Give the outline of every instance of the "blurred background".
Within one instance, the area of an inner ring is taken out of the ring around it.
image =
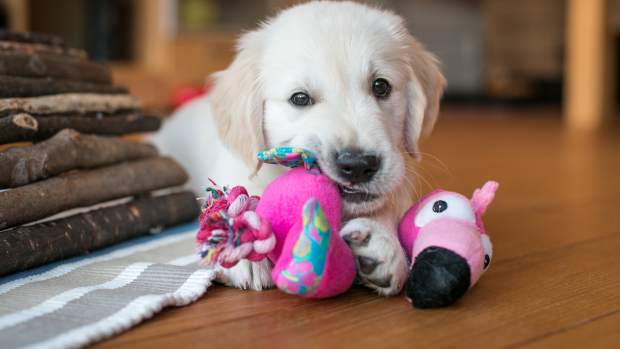
[[[449,83],[444,106],[461,105],[503,108],[543,107],[558,111],[544,115],[564,116],[574,128],[596,128],[609,119],[616,119],[615,107],[619,99],[617,46],[620,41],[620,0],[614,0],[384,0],[366,2],[394,10],[406,19],[411,32],[440,58]],[[240,32],[254,28],[260,20],[283,8],[299,2],[287,0],[0,0],[0,28],[48,33],[62,36],[69,45],[85,49],[93,59],[111,63],[116,83],[126,85],[151,108],[169,110],[202,91],[208,75],[227,66],[234,55],[234,42]]]

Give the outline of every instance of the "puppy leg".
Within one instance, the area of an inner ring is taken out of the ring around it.
[[[340,232],[341,236],[351,247],[357,263],[358,273],[363,285],[375,290],[381,295],[389,296],[396,295],[400,292],[406,280],[408,265],[406,257],[398,239],[396,222],[386,222],[382,219],[362,217],[353,219],[347,222]]]
[[[259,262],[251,262],[247,260],[242,260],[232,268],[219,268],[217,272],[217,276],[216,280],[228,286],[236,287],[242,289],[250,289],[258,291],[273,287],[271,276],[272,265],[268,258],[266,258]]]

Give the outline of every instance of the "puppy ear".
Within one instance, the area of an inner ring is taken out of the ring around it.
[[[446,85],[446,81],[439,68],[437,59],[412,37],[408,35],[409,64],[411,69],[409,73],[410,77],[406,87],[408,103],[405,124],[405,135],[404,135],[406,150],[413,157],[417,157],[418,149],[418,141],[421,136],[430,134],[438,116],[440,100]]]
[[[214,88],[211,94],[211,100],[215,119],[221,139],[225,145],[237,152],[246,163],[251,166],[257,166],[257,152],[265,148],[265,138],[263,128],[263,102],[262,87],[257,67],[260,57],[262,45],[262,34],[259,30],[244,34],[238,41],[236,58],[226,70],[215,73],[212,77],[214,81]]]

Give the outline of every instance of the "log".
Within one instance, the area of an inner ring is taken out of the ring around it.
[[[57,220],[29,226],[22,226],[0,232],[0,276],[38,266],[47,263],[87,253],[91,251],[146,234],[151,231],[191,221],[199,215],[199,207],[192,192],[181,192],[158,197],[144,197],[125,204],[100,209]]]
[[[58,116],[35,117],[39,124],[39,128],[34,140],[42,140],[51,137],[61,130],[67,128],[72,128],[79,132],[88,134],[109,135],[123,135],[133,133],[157,131],[161,126],[162,120],[159,116],[145,115],[141,113],[126,113],[124,114],[117,114],[107,115],[100,118],[86,117]]]
[[[64,114],[80,114],[96,112],[107,113],[114,113],[120,111],[127,111],[140,109],[142,107],[140,101],[136,98],[128,94],[122,95],[109,95],[82,93],[70,93],[36,97],[20,98],[10,98],[0,99],[0,116],[5,116],[16,113],[22,112],[35,115]]]
[[[32,139],[34,138],[38,130],[38,121],[33,117],[24,113],[20,113],[10,116],[0,118],[0,144],[12,143],[16,141]]]
[[[79,58],[69,57],[55,54],[37,53],[27,53],[5,50],[0,52],[0,75],[36,78],[50,78],[89,82],[111,85],[111,76],[109,70],[105,65]]]
[[[85,51],[79,49],[56,46],[47,45],[35,43],[26,43],[0,40],[0,50],[14,50],[26,53],[47,53],[61,55],[68,57],[72,57],[84,59],[87,59],[88,57]]]
[[[122,135],[131,133],[146,132],[152,132],[158,130],[161,126],[162,120],[159,116],[145,115],[138,113],[123,113],[119,114],[106,115],[100,118],[95,117],[66,115],[58,116],[34,116],[26,114],[19,114],[23,118],[34,119],[37,125],[35,129],[20,127],[14,124],[13,129],[8,129],[4,130],[0,128],[0,144],[4,144],[25,141],[38,141],[48,139],[63,129],[70,128],[85,134],[112,135]],[[0,125],[12,123],[14,116],[0,118]]]
[[[0,188],[16,187],[37,181],[71,170],[93,168],[120,162],[152,157],[158,154],[157,149],[150,144],[127,141],[116,138],[83,135],[73,130],[65,129],[50,139],[32,146],[9,149],[0,153]]]
[[[23,97],[30,97],[57,94],[60,93],[75,93],[79,92],[84,93],[119,94],[124,94],[128,93],[127,88],[105,84],[98,84],[87,82],[47,78],[35,78],[17,77],[4,75],[0,75],[0,98]]]
[[[188,175],[180,165],[172,159],[167,157],[155,157],[112,165],[91,170],[77,171],[54,177],[17,188],[0,191],[0,230],[14,226],[39,220],[69,209],[88,206],[115,199],[141,194],[155,190],[182,185],[188,179]]]
[[[64,40],[60,37],[46,34],[31,32],[19,32],[3,30],[0,30],[0,40],[5,41],[11,41],[25,43],[33,43],[46,45],[53,46],[64,47],[66,46]]]

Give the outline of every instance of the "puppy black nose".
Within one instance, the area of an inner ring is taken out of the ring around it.
[[[374,175],[378,172],[381,164],[381,159],[375,155],[365,154],[359,150],[347,149],[338,153],[335,161],[338,168],[339,175],[344,179],[354,184],[367,182],[371,180]]]
[[[424,250],[416,257],[407,281],[405,293],[415,307],[420,308],[435,308],[448,306],[452,304],[464,294],[469,289],[470,281],[470,270],[467,261],[453,252],[444,248],[436,247],[429,247]]]

